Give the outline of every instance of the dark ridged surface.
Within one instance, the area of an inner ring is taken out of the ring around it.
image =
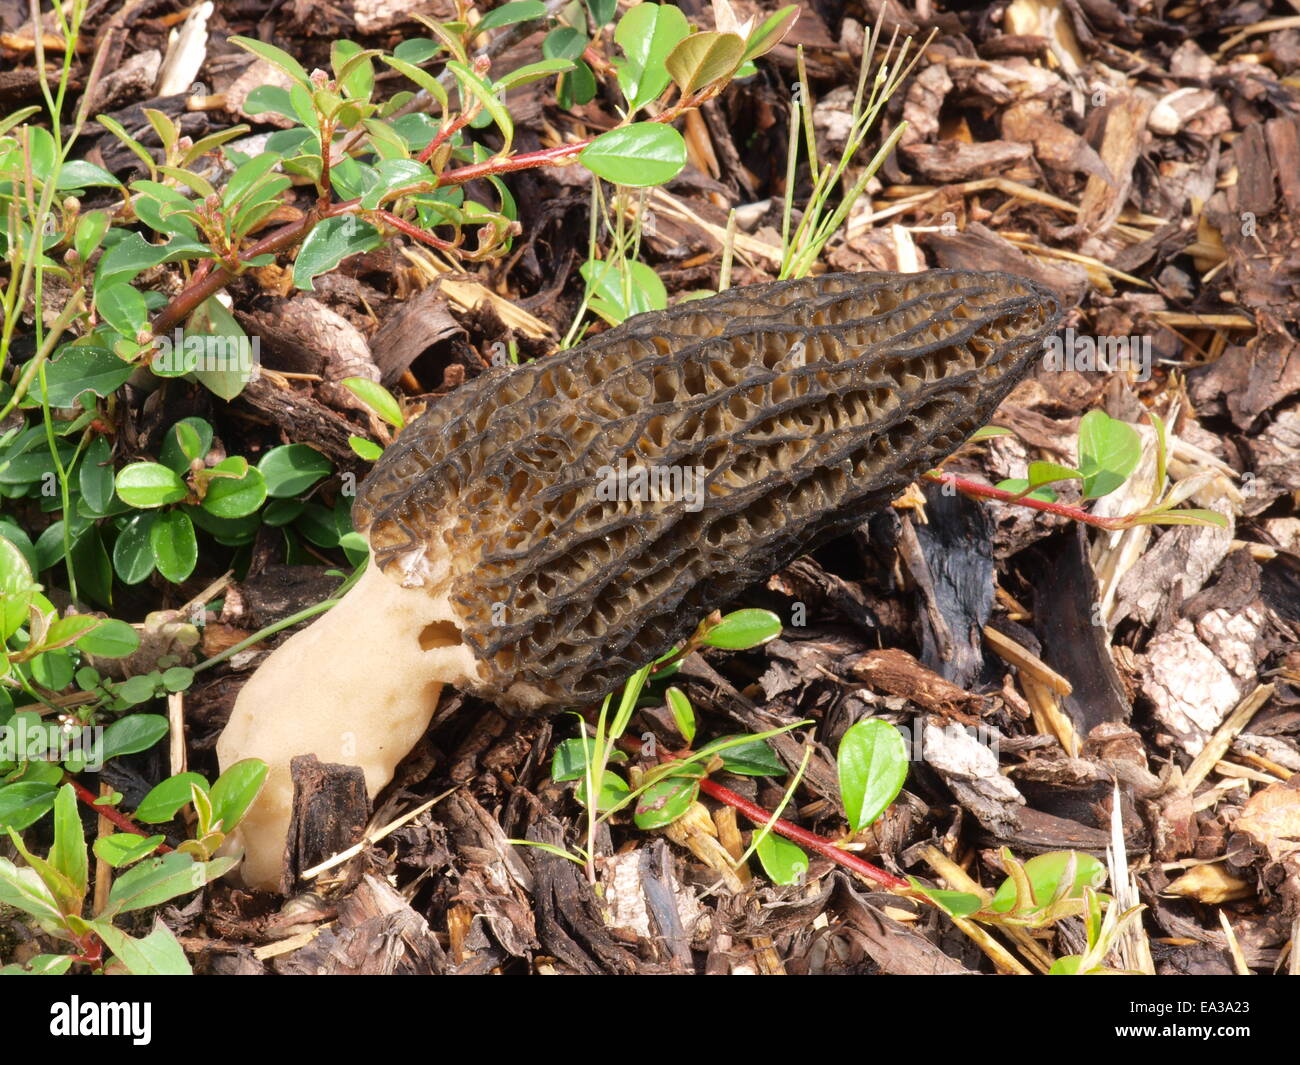
[[[356,527],[369,533],[377,563],[399,580],[425,552],[452,557],[449,593],[463,637],[483,664],[478,694],[509,706],[509,686],[522,681],[556,707],[598,698],[690,632],[702,617],[814,545],[848,529],[951,451],[985,421],[1034,362],[1060,314],[1055,296],[1021,277],[992,273],[933,271],[919,275],[842,274],[755,286],[637,317],[577,348],[515,369],[492,370],[457,389],[404,431],[360,487]],[[621,458],[631,467],[705,467],[703,508],[692,514],[688,501],[599,501],[602,467],[617,467]]]

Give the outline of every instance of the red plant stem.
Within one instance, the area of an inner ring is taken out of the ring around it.
[[[437,181],[439,187],[463,184],[475,179],[550,165],[559,165],[578,154],[590,144],[592,139],[559,145],[554,147],[507,157],[497,157],[456,169],[442,174]]]
[[[88,932],[76,942],[82,953],[73,956],[73,962],[97,966],[103,961],[104,942],[93,932]]]
[[[835,845],[832,841],[779,818],[772,823],[772,830],[808,848],[853,872],[884,887],[891,889],[906,889],[911,887],[906,881],[875,866]],[[702,791],[713,798],[735,808],[755,823],[766,824],[771,820],[771,813],[727,788],[705,777],[699,783]]]
[[[472,118],[467,112],[463,111],[455,120],[439,130],[426,147],[417,157],[420,163],[426,163],[440,146],[462,129]]]
[[[1094,515],[1078,507],[1035,499],[1020,493],[1014,493],[950,474],[931,471],[923,475],[925,479],[938,484],[947,484],[966,495],[1012,503],[1069,518],[1082,523],[1111,530],[1128,528],[1124,518],[1107,518]]]
[[[95,812],[126,832],[147,838],[150,834],[138,826],[113,806],[106,803],[100,804],[96,795],[69,775],[68,781],[73,787],[78,798]],[[159,852],[169,852],[173,849],[165,844],[160,844],[158,848]]]
[[[225,287],[237,275],[226,267],[221,267],[194,281],[164,308],[150,325],[155,335],[164,335],[174,328],[207,299]],[[296,245],[308,234],[321,217],[314,211],[310,211],[301,218],[286,224],[245,250],[248,259],[264,254],[280,252]]]
[[[452,243],[438,238],[431,233],[425,231],[386,211],[377,210],[372,214],[388,225],[413,239],[443,250],[452,251],[457,246]]]
[[[550,165],[562,165],[585,149],[595,138],[514,156],[493,158],[442,174],[438,180],[438,187],[460,185],[472,180]],[[229,284],[237,272],[226,265],[201,277],[197,277],[161,311],[150,325],[155,335],[163,335],[179,324],[203,302]],[[323,218],[349,213],[360,203],[355,199],[328,207],[320,203],[302,218],[283,226],[244,251],[246,259],[286,250],[299,244]],[[714,86],[687,96],[649,121],[668,124],[686,111],[700,105],[715,96],[720,87]],[[437,146],[438,136],[421,154],[422,159]],[[418,239],[433,243],[423,236]]]

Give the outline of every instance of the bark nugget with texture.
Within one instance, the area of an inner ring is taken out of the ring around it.
[[[854,526],[978,429],[1034,363],[1060,315],[1056,296],[1026,279],[1003,274],[934,270],[918,275],[841,274],[748,287],[635,318],[575,349],[521,367],[489,371],[451,394],[403,432],[362,486],[353,515],[372,546],[372,566],[356,587],[327,616],[277,649],[245,687],[219,747],[223,765],[248,756],[271,761],[272,774],[248,828],[248,878],[268,884],[278,868],[289,811],[288,759],[299,752],[362,766],[373,795],[429,721],[443,682],[516,711],[544,711],[596,700],[690,632],[701,618],[806,550]]]

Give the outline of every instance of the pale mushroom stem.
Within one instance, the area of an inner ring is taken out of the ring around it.
[[[239,694],[230,721],[216,745],[222,770],[245,758],[261,758],[270,766],[265,786],[237,834],[247,853],[240,872],[247,886],[278,891],[293,799],[289,763],[294,756],[312,753],[323,762],[360,766],[371,799],[390,781],[397,763],[415,746],[431,720],[444,682],[455,683],[462,675],[456,665],[468,649],[459,644],[453,627],[446,623],[445,606],[420,589],[403,588],[373,564],[330,612],[287,640],[264,661]]]

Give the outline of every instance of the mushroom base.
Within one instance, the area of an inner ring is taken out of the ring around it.
[[[360,766],[371,799],[389,782],[398,763],[414,747],[432,719],[444,682],[463,687],[477,678],[476,660],[469,647],[460,642],[456,618],[445,598],[430,596],[427,590],[403,588],[372,563],[356,584],[327,614],[283,643],[260,666],[242,690],[216,748],[222,770],[243,759],[260,758],[270,765],[265,787],[237,831],[236,840],[246,848],[241,877],[252,888],[279,890],[293,800],[290,760],[297,755],[314,754],[320,761]]]

